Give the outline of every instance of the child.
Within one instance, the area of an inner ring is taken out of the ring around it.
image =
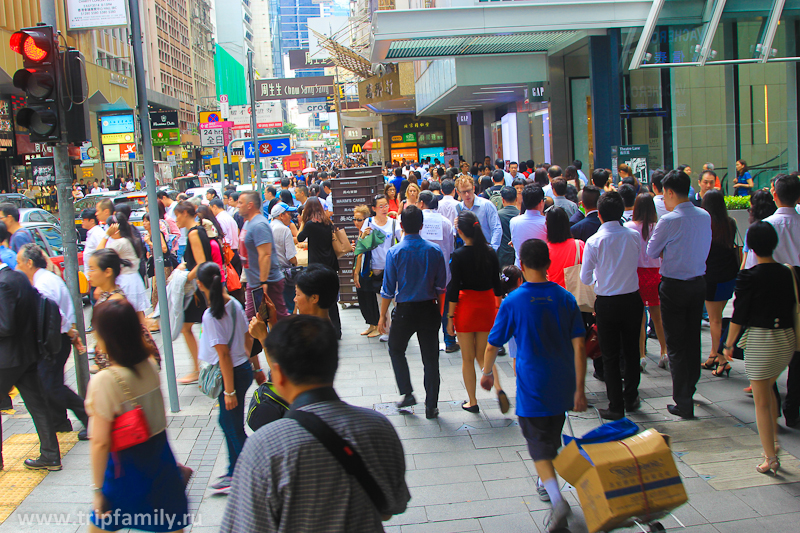
[[[504,295],[504,298],[523,283],[524,279],[522,271],[514,265],[509,265],[504,267],[501,273],[501,288]],[[508,340],[509,353],[512,363],[512,368],[516,377],[516,365],[517,347],[515,338],[513,337]]]
[[[517,398],[516,413],[544,490],[539,491],[541,500],[552,502],[553,509],[545,524],[548,533],[566,527],[571,508],[560,493],[552,461],[557,456],[566,410],[585,411],[587,406],[584,392],[586,365],[584,339],[585,331],[580,311],[574,297],[567,291],[555,283],[547,281],[547,271],[550,264],[549,251],[546,243],[538,239],[529,239],[520,248],[520,261],[526,282],[507,296],[501,305],[488,339],[481,385],[484,389],[490,389],[494,380],[491,372],[499,348],[513,336],[517,339]]]

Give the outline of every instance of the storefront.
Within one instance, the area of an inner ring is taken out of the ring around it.
[[[404,159],[408,161],[422,161],[429,157],[432,162],[436,159],[443,163],[445,148],[453,145],[451,120],[455,117],[446,117],[447,120],[434,117],[403,117],[388,125],[388,135],[390,142],[390,155],[393,162],[400,162]]]

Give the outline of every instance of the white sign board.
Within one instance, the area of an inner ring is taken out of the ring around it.
[[[104,28],[122,26],[127,26],[126,0],[66,0],[68,16],[68,25],[70,30],[79,30],[95,28]]]
[[[256,106],[256,118],[257,124],[280,122],[282,121],[280,101],[259,101]],[[229,120],[233,122],[235,126],[250,126],[251,109],[251,105],[235,105],[230,107],[230,113]]]
[[[228,98],[228,95],[220,95],[220,108],[221,114],[224,120],[229,120],[230,114],[230,110]]]
[[[303,103],[305,104],[298,103],[298,110],[299,114],[322,113],[327,113],[327,106],[326,102],[320,102],[316,103]]]
[[[224,131],[222,127],[217,128],[212,128],[200,129],[201,141],[201,147],[222,147],[225,145],[224,140]]]

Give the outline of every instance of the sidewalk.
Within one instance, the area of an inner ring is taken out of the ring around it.
[[[440,419],[427,421],[423,415],[422,366],[415,338],[407,353],[419,404],[413,414],[398,414],[391,403],[399,399],[386,344],[358,335],[365,328],[357,307],[340,311],[344,332],[340,347],[340,363],[335,386],[344,401],[386,412],[402,439],[406,455],[407,479],[412,497],[407,511],[386,523],[386,530],[395,533],[442,532],[539,532],[550,507],[536,496],[534,469],[514,415],[501,415],[494,394],[479,390],[480,415],[464,412],[459,406],[466,397],[462,382],[460,353],[441,355]],[[698,421],[682,421],[667,413],[666,405],[671,402],[671,380],[668,372],[657,368],[658,343],[649,340],[650,360],[641,383],[642,410],[629,417],[645,428],[655,428],[672,436],[674,456],[690,500],[674,513],[689,533],[758,531],[772,532],[796,530],[800,515],[800,431],[780,428],[782,472],[777,478],[755,473],[760,453],[752,399],[741,391],[747,384],[742,361],[734,361],[731,378],[716,378],[704,370],[696,393]],[[191,513],[197,513],[193,533],[218,531],[227,497],[212,495],[206,487],[227,468],[227,454],[217,420],[217,407],[194,386],[179,387],[181,412],[168,414],[168,437],[178,459],[197,471],[188,488]],[[68,533],[85,530],[79,513],[87,513],[91,500],[88,442],[78,442],[63,458],[64,471],[48,474],[0,526],[0,533],[26,531]],[[14,399],[15,415],[3,415],[4,439],[23,433],[34,433],[32,423],[18,397]],[[514,406],[517,393],[508,357],[499,357],[500,379]],[[574,488],[565,492],[575,513],[569,524],[572,533],[587,531]],[[606,400],[604,384],[591,377],[591,364],[587,382],[589,402],[604,408]],[[174,344],[178,376],[189,370],[188,355],[182,338]],[[582,433],[598,424],[592,410],[573,418],[576,432]],[[45,520],[53,514],[69,514],[68,523],[45,525],[27,520]],[[681,527],[673,518],[661,521],[669,529]],[[0,477],[0,499],[7,489],[4,477]],[[162,390],[168,407],[165,375],[162,370]],[[703,330],[705,348],[710,344],[708,329]],[[70,369],[67,379],[74,383],[74,372]]]

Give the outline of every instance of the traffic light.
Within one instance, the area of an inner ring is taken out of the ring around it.
[[[23,56],[23,68],[15,72],[13,79],[14,86],[25,91],[27,98],[27,106],[17,111],[16,123],[29,130],[31,142],[56,142],[61,140],[61,128],[58,109],[59,87],[58,75],[59,53],[52,26],[41,25],[29,28],[24,28],[12,34],[10,41],[11,50]]]

